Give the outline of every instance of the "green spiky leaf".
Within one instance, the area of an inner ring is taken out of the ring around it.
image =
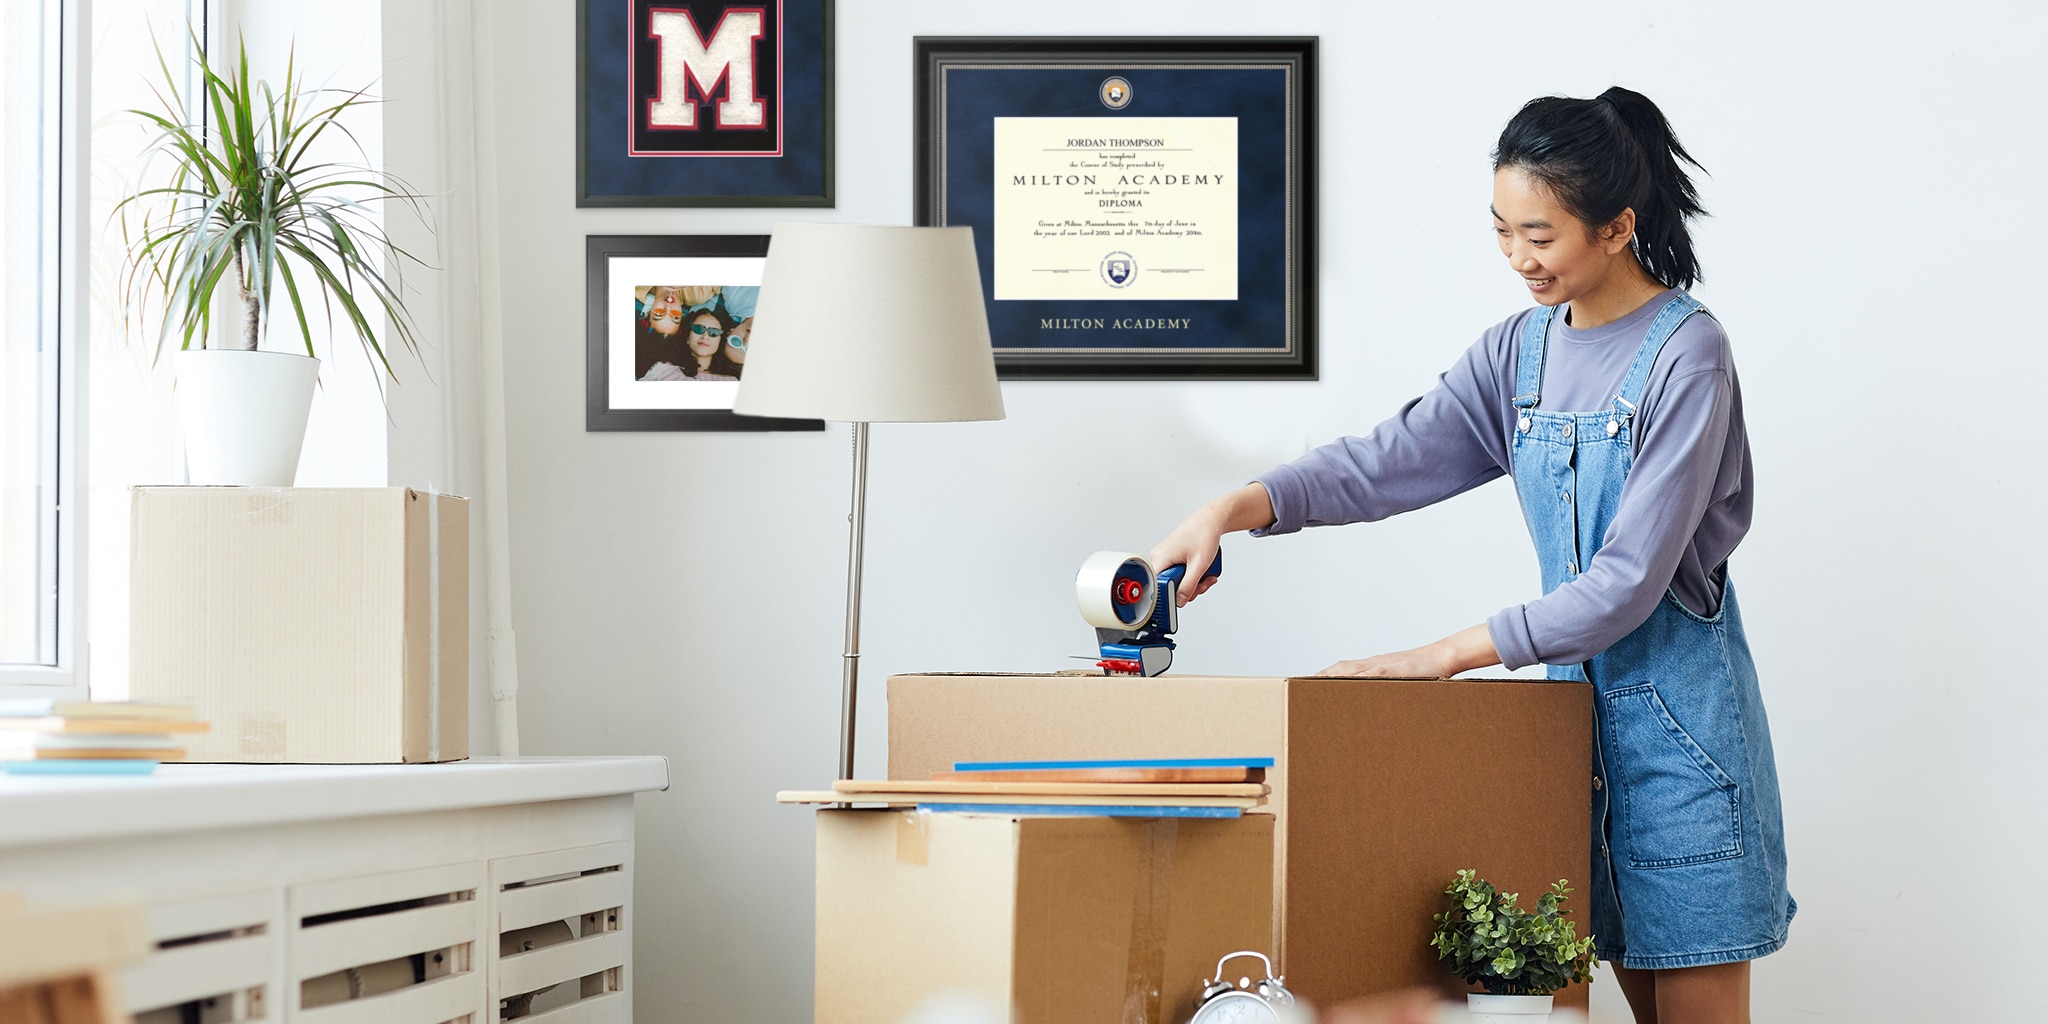
[[[396,202],[427,223],[424,198],[396,177],[365,165],[308,159],[316,141],[330,133],[364,151],[341,118],[356,108],[376,103],[365,90],[309,89],[290,56],[281,89],[252,79],[245,45],[227,67],[208,62],[194,35],[200,81],[196,107],[206,112],[205,124],[187,124],[187,101],[160,46],[156,54],[163,84],[156,91],[161,111],[131,110],[155,133],[144,160],[169,162],[166,184],[134,191],[113,208],[127,253],[121,284],[129,327],[155,320],[157,351],[207,345],[215,290],[232,281],[244,315],[237,347],[256,348],[266,336],[281,298],[309,355],[316,355],[305,303],[316,290],[331,329],[338,309],[343,323],[385,375],[396,378],[380,330],[418,355],[416,328],[403,303],[402,265],[428,265],[390,240],[369,204]]]

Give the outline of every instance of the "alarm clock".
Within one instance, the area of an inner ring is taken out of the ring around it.
[[[1195,1002],[1195,1011],[1187,1024],[1279,1024],[1296,1019],[1291,1010],[1295,1003],[1294,996],[1283,986],[1284,978],[1274,977],[1270,961],[1264,954],[1253,951],[1237,951],[1219,959],[1214,980],[1204,980],[1203,987]],[[1234,984],[1225,977],[1223,967],[1227,962],[1240,956],[1260,959],[1264,969],[1264,978],[1255,983],[1247,976]]]

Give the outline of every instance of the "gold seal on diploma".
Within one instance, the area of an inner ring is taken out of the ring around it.
[[[1132,91],[1129,81],[1119,76],[1114,76],[1104,80],[1099,87],[1099,98],[1106,107],[1113,110],[1121,110],[1130,104],[1132,97]]]

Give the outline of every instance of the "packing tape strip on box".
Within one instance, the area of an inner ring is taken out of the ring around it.
[[[1134,886],[1126,984],[1122,1021],[1163,1021],[1160,1004],[1166,983],[1166,935],[1171,923],[1174,853],[1178,840],[1179,820],[1159,817],[1142,822],[1146,852],[1139,862],[1139,875]]]

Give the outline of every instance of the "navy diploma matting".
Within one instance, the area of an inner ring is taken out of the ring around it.
[[[919,40],[918,223],[973,228],[991,335],[1002,377],[1314,379],[1313,40]],[[1235,300],[995,299],[994,291],[995,119],[1005,117],[1100,118],[1108,136],[1119,118],[1232,117],[1237,123],[1238,285]],[[1108,75],[1129,80],[1131,102],[1111,110],[1097,96]],[[1110,328],[1137,320],[1187,320],[1189,328],[1170,332]],[[1103,329],[1073,328],[1101,321]]]

